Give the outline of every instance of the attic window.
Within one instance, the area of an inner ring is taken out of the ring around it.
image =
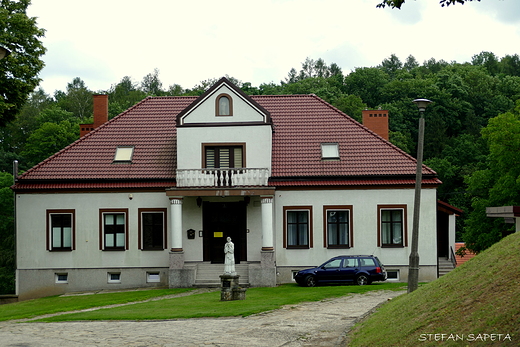
[[[220,94],[216,99],[216,116],[232,116],[233,114],[233,107],[232,98],[227,94]]]
[[[121,146],[116,148],[115,156],[114,158],[114,162],[131,162],[133,154],[134,148],[133,146]]]
[[[339,147],[338,143],[323,143],[321,144],[322,156],[322,160],[339,160]]]

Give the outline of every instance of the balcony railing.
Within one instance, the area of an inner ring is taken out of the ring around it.
[[[269,175],[269,169],[265,168],[233,168],[229,169],[177,169],[177,187],[229,187],[252,186],[267,186]]]

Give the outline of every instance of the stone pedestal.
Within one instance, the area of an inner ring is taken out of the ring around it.
[[[175,252],[169,252],[169,288],[188,288],[192,287],[195,282],[195,268],[188,268],[184,266],[184,252],[180,251]]]
[[[239,287],[239,275],[223,274],[225,275],[220,275],[222,285],[221,290],[221,301],[241,300],[245,300],[245,295],[246,289]]]

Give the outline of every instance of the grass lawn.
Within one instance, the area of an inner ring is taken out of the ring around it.
[[[151,298],[182,293],[192,290],[190,289],[158,289],[154,290],[146,290],[128,291],[113,293],[102,293],[89,295],[69,296],[54,296],[8,304],[0,305],[0,321],[16,319],[30,318],[46,314],[79,310],[102,306],[132,302],[146,300]]]
[[[244,316],[276,309],[284,305],[290,305],[302,302],[317,301],[357,293],[364,293],[375,290],[402,290],[406,283],[375,283],[368,286],[347,285],[343,286],[323,286],[310,288],[300,287],[294,284],[284,285],[272,288],[249,288],[246,293],[246,300],[220,302],[220,291],[128,305],[85,312],[64,314],[39,320],[46,322],[92,320],[148,320],[211,317]],[[125,293],[115,293],[70,297],[53,297],[0,306],[0,319],[6,320],[27,317],[32,317],[49,313],[67,311],[113,304],[131,302],[128,298],[119,297],[115,295]],[[152,297],[172,294],[172,290],[158,290],[142,291]],[[8,314],[13,311],[9,307],[16,308],[16,314]],[[89,303],[96,297],[96,306]],[[155,296],[153,292],[162,292]],[[67,309],[62,309],[67,302]],[[145,298],[138,298],[134,301],[142,300]],[[74,303],[70,302],[71,297]]]
[[[432,282],[422,286],[411,294],[398,297],[384,305],[364,322],[354,329],[349,346],[426,346],[520,346],[520,262],[520,232],[509,236],[448,274]]]

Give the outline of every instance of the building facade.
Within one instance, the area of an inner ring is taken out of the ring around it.
[[[412,222],[416,160],[391,143],[314,95],[248,96],[224,77],[199,97],[149,97],[120,115],[88,132],[74,143],[18,177],[15,184],[17,229],[17,292],[21,299],[75,291],[163,286],[178,287],[214,285],[223,266],[225,239],[230,236],[235,245],[235,260],[242,285],[269,286],[290,282],[295,272],[341,254],[373,254],[379,257],[396,280],[406,281]],[[436,187],[441,183],[433,171],[424,165],[423,174],[419,245],[421,282],[437,278]],[[95,96],[102,105],[106,105],[106,96]],[[107,106],[101,106],[95,112],[105,113]]]

